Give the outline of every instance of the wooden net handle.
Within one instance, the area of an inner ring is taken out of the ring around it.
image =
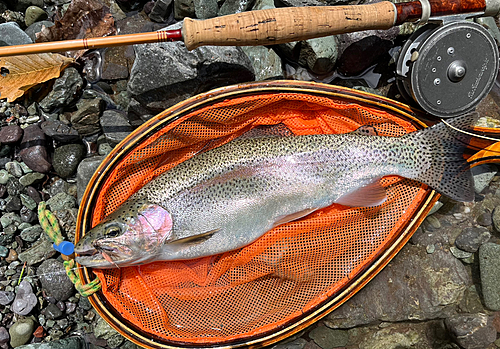
[[[366,5],[306,7],[296,7],[272,9],[244,12],[231,15],[203,20],[196,20],[185,18],[182,31],[186,47],[190,50],[206,45],[227,46],[251,46],[276,44],[362,30],[377,29],[389,29],[394,25],[396,16],[395,7],[389,0],[374,4]]]

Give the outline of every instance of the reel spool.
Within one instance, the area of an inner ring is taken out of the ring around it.
[[[396,82],[400,91],[407,100],[414,100],[422,109],[431,114],[443,118],[457,116],[472,111],[483,98],[489,93],[495,81],[499,67],[499,55],[497,45],[488,31],[477,23],[466,21],[453,21],[443,25],[427,24],[415,32],[407,41],[400,52],[397,64],[397,78]]]

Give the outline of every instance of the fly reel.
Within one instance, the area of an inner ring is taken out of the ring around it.
[[[452,117],[466,113],[474,109],[481,100],[489,93],[495,81],[499,67],[499,55],[497,45],[488,31],[477,23],[462,20],[447,23],[443,25],[433,24],[427,24],[415,32],[407,41],[400,52],[397,64],[397,84],[400,91],[408,100],[414,100],[422,109],[431,114],[443,118]]]

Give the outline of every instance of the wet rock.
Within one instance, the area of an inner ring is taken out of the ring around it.
[[[78,217],[78,208],[73,208],[71,209],[65,209],[59,210],[55,212],[56,217],[60,223],[60,225],[63,235],[64,233],[69,241],[73,241],[75,237],[77,217]]]
[[[24,163],[31,169],[36,172],[46,173],[51,169],[51,165],[48,159],[47,151],[45,147],[45,141],[46,139],[44,133],[38,125],[31,125],[25,128],[22,140],[22,146],[26,148],[21,150],[20,155]]]
[[[76,69],[71,67],[65,69],[61,77],[57,78],[50,93],[40,102],[40,106],[44,111],[48,112],[52,109],[69,105],[76,99],[78,94],[83,87],[83,81],[80,75]]]
[[[52,197],[48,200],[46,202],[51,211],[59,211],[59,210],[75,208],[77,204],[76,199],[72,196],[63,192],[61,192]]]
[[[56,319],[60,318],[63,314],[63,312],[54,304],[50,304],[41,312],[49,319]]]
[[[492,213],[488,211],[487,211],[478,215],[478,216],[476,219],[476,223],[481,226],[486,227],[491,226],[492,224]]]
[[[24,188],[21,184],[17,178],[12,177],[8,179],[6,186],[7,193],[11,196],[16,196],[20,194],[24,189]]]
[[[129,112],[139,115],[143,114],[142,107],[154,115],[168,107],[199,93],[216,87],[254,80],[253,68],[248,58],[240,48],[234,47],[220,47],[212,46],[202,47],[188,52],[183,43],[179,42],[157,44],[135,45],[136,57],[128,84],[128,90],[132,96]],[[166,28],[169,29],[177,29],[181,26],[177,24]],[[139,106],[133,106],[132,101],[138,101]]]
[[[2,306],[8,305],[12,303],[15,297],[15,293],[13,292],[4,291],[0,291],[0,305],[4,305]]]
[[[216,0],[194,0],[195,13],[197,18],[202,19],[206,19],[216,17],[219,10],[218,4]]]
[[[128,79],[133,62],[133,60],[128,55],[128,51],[126,46],[119,47],[108,48],[104,54],[104,60],[101,77],[102,79],[109,80]]]
[[[225,0],[221,7],[219,11],[218,16],[222,16],[230,14],[238,13],[246,11],[251,9],[255,1],[256,0]]]
[[[9,253],[5,260],[7,261],[5,262],[11,263],[17,260],[18,258],[18,254],[16,250],[10,248]]]
[[[15,313],[21,315],[28,315],[33,309],[37,303],[37,298],[33,292],[32,286],[27,280],[23,280],[20,284],[16,292],[16,296],[11,306],[11,310]]]
[[[186,17],[193,18],[196,16],[195,11],[194,0],[176,0],[173,7],[174,11],[174,18],[177,20],[181,20]]]
[[[47,343],[27,344],[17,348],[20,349],[82,349],[91,348],[100,349],[100,347],[89,345],[86,344],[84,339],[80,337],[72,337],[56,340]]]
[[[363,349],[401,349],[405,348],[420,349],[436,348],[447,349],[456,348],[452,346],[438,346],[437,343],[442,343],[445,336],[444,330],[439,322],[433,321],[428,323],[408,324],[409,323],[389,324],[382,323],[383,328],[355,328],[349,331],[350,343],[349,347]]]
[[[22,204],[20,198],[17,196],[9,196],[5,201],[5,211],[8,212],[13,212],[18,211],[22,208]]]
[[[10,336],[6,328],[0,326],[0,345],[2,345],[8,342],[10,338]]]
[[[35,42],[36,38],[36,34],[40,32],[44,26],[48,28],[54,25],[54,23],[50,21],[45,20],[43,21],[36,22],[32,24],[26,29],[25,28],[25,33],[29,36],[32,41]]]
[[[463,264],[449,253],[439,249],[430,254],[417,246],[407,245],[381,273],[351,299],[328,316],[325,324],[332,328],[348,328],[377,321],[388,321],[392,322],[408,320],[427,320],[445,316],[454,310],[454,303],[460,300],[471,281]],[[409,298],[413,302],[408,302]]]
[[[479,249],[479,261],[482,291],[485,305],[488,309],[496,311],[500,309],[500,245],[488,242],[482,245]]]
[[[157,0],[154,4],[148,16],[152,21],[160,23],[167,22],[173,18],[173,0]],[[197,18],[204,18],[202,17],[198,17],[198,13],[196,13]],[[215,14],[218,13],[216,9]],[[196,0],[194,5],[196,5]],[[196,6],[194,10],[196,11]]]
[[[285,343],[278,343],[278,344],[271,347],[271,349],[302,349],[306,346],[308,342],[304,339],[303,338],[299,338],[292,341],[286,340],[282,341]]]
[[[54,154],[52,164],[56,172],[60,177],[65,178],[69,177],[75,174],[77,169],[78,165],[85,156],[85,147],[80,144],[68,144],[57,148],[54,150]]]
[[[20,196],[21,201],[24,206],[30,210],[35,210],[37,207],[37,202],[32,198],[29,195],[21,193]]]
[[[82,136],[86,136],[94,134],[100,131],[99,119],[104,109],[106,104],[103,99],[99,98],[95,98],[93,99],[83,99],[78,102],[77,105],[78,110],[71,115],[71,122],[74,129]]]
[[[0,217],[0,222],[1,226],[5,229],[9,226],[14,223],[14,224],[18,225],[22,223],[22,221],[18,214],[12,213],[6,213]]]
[[[399,28],[394,28],[387,30],[372,30],[343,34],[337,36],[339,47],[339,54],[337,62],[337,70],[347,76],[351,76],[360,74],[373,65],[385,55],[386,55],[393,46],[392,42],[399,33]]]
[[[482,244],[487,242],[490,239],[491,235],[487,229],[479,227],[468,227],[463,230],[461,234],[457,237],[455,241],[455,245],[461,250],[473,253],[477,251]]]
[[[9,126],[5,126],[0,129],[0,143],[5,144],[11,144],[16,143],[22,138],[23,134],[23,130],[17,125],[7,125]]]
[[[302,66],[307,68],[312,72],[319,75],[326,74],[332,71],[337,60],[338,55],[337,40],[335,36],[328,36],[326,37],[310,39],[305,41],[295,42],[279,45],[279,51],[286,57],[292,61],[297,63]]]
[[[94,329],[94,333],[97,338],[101,338],[106,340],[109,346],[115,348],[120,346],[124,342],[124,337],[122,336],[107,323],[103,318],[99,318],[96,325]]]
[[[465,349],[479,349],[486,348],[496,340],[496,330],[493,325],[492,320],[485,314],[459,314],[446,319],[445,322],[446,326],[458,344]]]
[[[25,262],[29,265],[33,265],[41,262],[55,255],[56,251],[53,249],[52,244],[47,238],[45,234],[41,234],[40,239],[30,248],[23,252],[19,254],[19,261]]]
[[[36,221],[37,219],[37,214],[33,211],[24,206],[23,206],[20,211],[20,216],[23,222],[32,223]]]
[[[9,252],[9,249],[4,246],[1,246],[0,244],[0,257],[7,257]],[[12,240],[8,239],[10,240],[7,240],[7,244],[8,243]],[[3,236],[5,236],[4,234]]]
[[[493,226],[496,230],[496,231],[500,232],[500,206],[496,206],[493,211],[491,217]]]
[[[25,23],[27,27],[28,27],[36,22],[40,21],[45,20],[48,18],[48,14],[41,8],[37,6],[30,6],[26,9],[25,16]]]
[[[43,230],[40,225],[37,224],[37,225],[29,227],[23,230],[22,230],[20,235],[22,240],[29,242],[33,242],[37,240],[40,236],[43,231]]]
[[[319,326],[313,330],[309,333],[309,337],[317,344],[324,349],[331,349],[339,347],[345,347],[347,344],[349,339],[347,331],[339,330],[334,330],[324,326]]]
[[[75,291],[73,285],[67,276],[64,267],[62,263],[53,259],[47,259],[37,268],[37,274],[40,275],[40,281],[44,290],[58,301],[64,301],[74,295]]]
[[[474,181],[474,189],[477,194],[481,193],[489,185],[491,181],[498,171],[498,168],[493,164],[482,164],[484,165],[479,165],[472,168],[471,171],[473,175]]]
[[[10,339],[10,345],[15,348],[27,343],[30,339],[33,333],[35,325],[33,320],[30,318],[23,318],[25,319],[20,319],[12,325],[13,326],[9,329]]]
[[[250,60],[255,72],[255,80],[260,81],[270,79],[279,79],[283,77],[283,69],[281,59],[273,50],[263,46],[245,46],[241,47]]]
[[[0,170],[0,184],[1,184],[5,185],[8,181],[9,178],[12,177],[6,170]]]
[[[107,140],[110,144],[114,146],[120,142],[133,131],[133,129],[128,120],[125,113],[121,112],[117,110],[106,110],[103,114],[100,120],[101,126]]]
[[[16,23],[10,22],[0,24],[0,46],[8,46],[17,45],[30,44],[34,42],[29,37]]]
[[[13,176],[19,178],[24,174],[20,165],[17,161],[12,161],[5,164],[5,169]]]
[[[454,256],[459,259],[463,259],[470,258],[472,255],[472,253],[464,251],[454,246],[452,246],[451,248],[450,246],[450,251],[453,255]]]
[[[60,142],[64,143],[68,143],[72,142],[79,141],[80,138],[78,132],[73,128],[69,126],[58,120],[50,120],[42,123],[41,128],[46,135]]]

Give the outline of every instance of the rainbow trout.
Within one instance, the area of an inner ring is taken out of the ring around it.
[[[386,200],[386,193],[379,180],[384,176],[396,175],[416,180],[457,201],[472,201],[474,197],[473,180],[467,163],[463,157],[465,136],[442,123],[399,137],[381,137],[357,131],[348,134],[281,137],[261,137],[238,139],[216,148],[197,155],[181,163],[148,183],[83,237],[76,246],[77,262],[85,266],[96,268],[110,268],[143,264],[155,261],[192,259],[238,249],[251,243],[276,226],[302,217],[316,210],[335,203],[351,206],[378,206]],[[449,121],[456,128],[469,129],[474,119],[472,114]]]

